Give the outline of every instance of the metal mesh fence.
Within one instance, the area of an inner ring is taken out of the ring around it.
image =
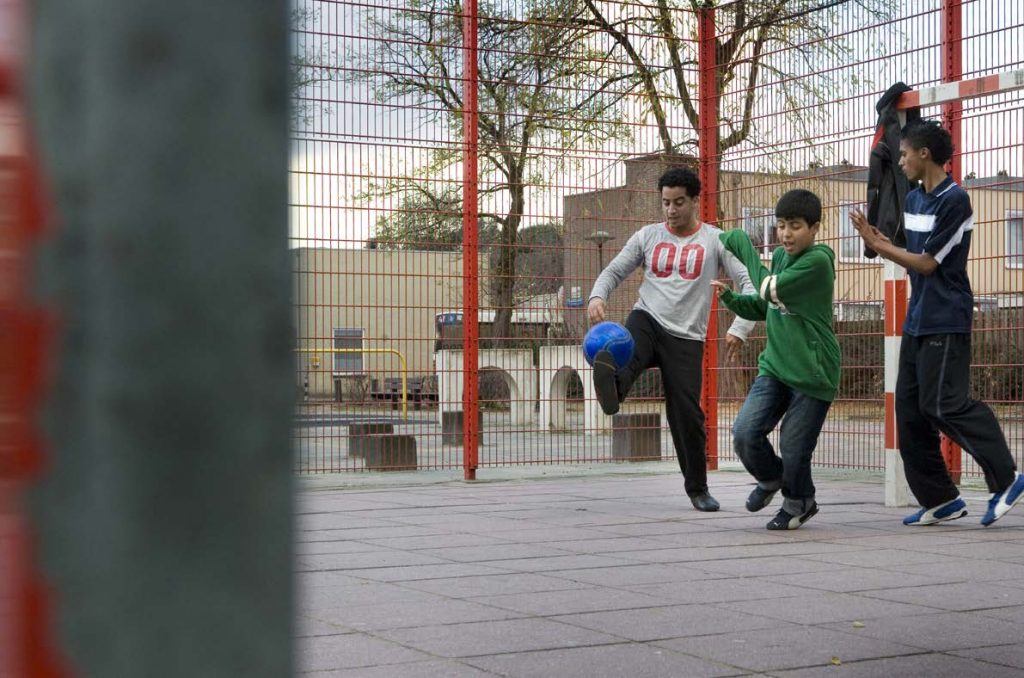
[[[848,215],[865,201],[866,167],[880,94],[899,79],[916,89],[1020,69],[1024,14],[994,0],[935,4],[735,1],[702,10],[685,3],[574,0],[471,3],[433,0],[400,3],[297,0],[293,14],[294,107],[290,182],[300,411],[295,430],[297,471],[318,472],[418,467],[424,469],[674,458],[659,372],[651,369],[636,382],[615,422],[600,412],[579,346],[586,329],[588,296],[597,276],[637,229],[663,219],[656,181],[665,168],[684,164],[712,178],[702,218],[724,229],[744,228],[768,259],[777,242],[773,204],[789,188],[806,187],[821,196],[824,211],[819,239],[836,252],[835,325],[844,361],[840,391],[819,442],[815,463],[831,467],[877,469],[884,467],[884,298],[881,259],[866,259]],[[973,200],[976,227],[969,268],[976,299],[973,381],[975,392],[995,409],[1019,461],[1024,450],[1020,403],[1024,394],[1024,151],[1021,89],[944,106],[924,106],[921,113],[959,127],[955,171]],[[734,463],[730,428],[755,372],[765,330],[760,322],[733,364],[722,341],[733,316],[716,309],[704,373],[712,458]],[[622,322],[637,300],[639,271],[625,280],[608,300],[608,319]],[[467,153],[477,153],[476,220],[465,203]],[[980,473],[964,454],[963,473]],[[467,281],[479,299],[475,305],[465,294]],[[476,450],[466,444],[479,424]],[[479,399],[463,399],[468,384]]]

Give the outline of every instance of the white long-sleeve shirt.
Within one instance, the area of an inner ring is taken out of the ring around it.
[[[620,252],[598,276],[589,298],[599,297],[606,300],[612,291],[639,266],[644,267],[644,276],[639,291],[639,298],[634,307],[651,315],[668,333],[678,337],[705,341],[709,312],[713,291],[710,283],[717,278],[720,265],[739,288],[741,294],[756,294],[744,265],[724,248],[719,237],[721,230],[703,222],[693,235],[685,237],[676,236],[662,222],[645,226],[633,234]],[[737,318],[727,332],[745,340],[754,325],[753,321]]]

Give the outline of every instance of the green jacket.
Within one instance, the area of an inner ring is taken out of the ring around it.
[[[766,320],[768,345],[758,358],[759,374],[772,376],[805,395],[830,402],[836,397],[840,374],[840,350],[833,328],[834,253],[827,245],[817,244],[791,258],[782,247],[775,248],[770,270],[765,267],[745,231],[736,228],[720,235],[724,246],[745,264],[758,294],[738,295],[730,290],[721,296],[722,303],[740,317],[752,320]]]

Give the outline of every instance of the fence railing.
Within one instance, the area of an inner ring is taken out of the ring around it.
[[[350,455],[349,423],[393,422],[395,433],[414,436],[419,468],[465,470],[509,465],[616,461],[628,457],[594,400],[590,371],[577,348],[588,325],[585,306],[596,276],[640,226],[662,220],[656,179],[667,166],[686,165],[700,172],[700,219],[724,229],[744,228],[767,257],[775,246],[774,201],[789,188],[808,187],[823,199],[821,240],[836,252],[835,326],[843,353],[843,382],[815,453],[815,464],[881,471],[895,455],[891,402],[892,346],[902,285],[888,284],[882,260],[865,258],[848,214],[866,200],[866,168],[880,93],[900,79],[914,88],[925,117],[939,117],[953,133],[957,152],[949,169],[972,196],[976,227],[969,268],[976,299],[973,389],[996,409],[1018,462],[1024,461],[1024,354],[1024,138],[1024,90],[1019,89],[1024,16],[982,0],[895,9],[888,2],[818,3],[796,0],[761,9],[744,2],[697,10],[668,3],[428,1],[402,4],[301,0],[295,14],[294,71],[298,74],[291,177],[297,344],[396,351],[407,356],[409,375],[435,385],[436,393],[406,420],[398,422],[388,404],[357,391],[313,390],[302,406],[302,428],[296,436],[303,472],[359,471],[369,468],[363,458]],[[730,427],[754,374],[765,331],[758,325],[735,365],[724,358],[723,337],[732,315],[715,306],[709,326],[703,375],[709,465],[734,464]],[[659,375],[655,369],[637,383],[622,408],[626,414],[656,414],[664,411]],[[638,280],[629,277],[609,299],[610,318],[621,322],[636,301]],[[673,459],[674,449],[663,415],[657,434],[635,458]],[[394,367],[368,356],[356,367],[369,378],[394,378]],[[947,446],[948,463],[968,477],[981,475],[972,459]],[[322,363],[319,383],[331,383],[332,365]]]

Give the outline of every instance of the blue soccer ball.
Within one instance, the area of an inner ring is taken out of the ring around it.
[[[621,324],[609,321],[603,321],[590,328],[583,340],[583,349],[586,361],[592,366],[597,353],[602,350],[609,350],[618,368],[624,367],[632,356],[634,349],[634,341],[629,331]]]

